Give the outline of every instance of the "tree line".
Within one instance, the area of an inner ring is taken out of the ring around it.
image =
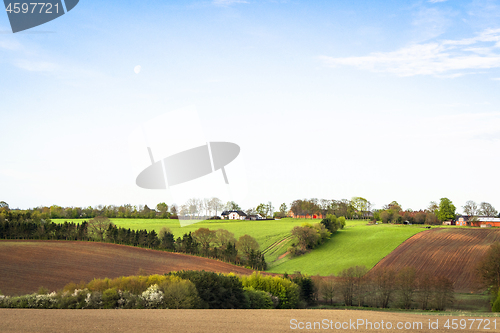
[[[317,277],[315,281],[318,288],[318,298],[322,299],[325,303],[349,306],[388,308],[417,309],[427,310],[431,309],[444,310],[453,303],[453,281],[443,276],[435,276],[425,272],[418,274],[413,267],[406,267],[397,271],[391,268],[381,268],[370,272],[363,266],[353,266],[342,271],[337,275],[324,278]]]
[[[428,207],[424,210],[415,211],[408,209],[403,211],[400,204],[396,201],[393,201],[385,206],[380,210],[375,210],[373,216],[373,221],[380,221],[384,223],[399,223],[408,222],[414,224],[441,224],[441,222],[446,221],[455,220],[457,216],[457,208],[450,199],[445,197],[440,199],[439,203],[431,201]],[[474,201],[470,200],[463,206],[462,206],[464,214],[470,217],[469,221],[473,221],[476,216],[487,216],[494,217],[498,215],[497,211],[490,203],[482,202],[478,205]]]
[[[115,226],[107,217],[97,217],[81,223],[66,222],[60,223],[55,223],[49,220],[36,221],[32,218],[30,212],[12,214],[9,219],[0,220],[0,239],[21,239],[56,240],[96,241],[150,248],[175,252],[179,252],[222,260],[234,264],[246,266],[259,270],[265,270],[267,266],[264,256],[259,250],[259,243],[252,237],[244,234],[237,241],[233,233],[223,229],[213,231],[206,228],[200,228],[193,232],[186,233],[181,237],[174,238],[173,233],[165,227],[160,230],[159,234],[152,230],[135,230]]]
[[[354,197],[350,200],[346,199],[339,200],[319,199],[315,198],[309,199],[300,199],[292,202],[290,209],[295,216],[304,216],[321,215],[324,217],[330,214],[340,217],[341,216],[349,219],[360,218],[366,218],[372,207],[372,203],[366,199],[361,197]]]

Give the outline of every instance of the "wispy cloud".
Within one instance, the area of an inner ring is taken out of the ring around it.
[[[219,6],[229,6],[235,4],[250,3],[244,0],[213,0],[212,4]]]
[[[368,70],[374,72],[386,72],[401,76],[430,75],[442,77],[456,77],[466,74],[470,74],[470,70],[500,68],[500,29],[487,29],[476,37],[458,40],[446,40],[439,42],[413,44],[391,52],[374,52],[367,56],[339,58],[324,56],[319,57],[327,66],[333,67],[342,66],[352,66],[362,70]]]
[[[448,11],[435,8],[422,8],[417,12],[415,14],[412,23],[414,27],[414,33],[415,37],[414,41],[422,42],[439,36],[443,34],[450,26],[452,21],[449,17],[455,15]]]
[[[36,72],[48,72],[53,71],[57,69],[57,65],[53,63],[49,62],[42,61],[24,60],[20,60],[15,62],[15,65],[19,68],[29,71]]]
[[[438,3],[448,1],[446,0],[428,0],[429,3]]]
[[[0,48],[6,49],[9,50],[15,50],[19,49],[20,45],[17,41],[14,41],[6,39],[0,39]]]

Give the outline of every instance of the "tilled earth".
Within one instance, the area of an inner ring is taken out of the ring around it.
[[[134,275],[141,271],[148,274],[163,274],[171,271],[190,270],[201,270],[225,273],[233,272],[237,274],[250,274],[254,271],[242,267],[211,259],[181,254],[114,244],[74,241],[17,241],[1,240],[0,245],[0,291],[5,295],[22,295],[35,292],[42,286],[52,291],[61,289],[67,284],[71,282],[79,283],[81,281],[88,282],[95,278],[111,278]]]
[[[219,333],[228,332],[290,332],[303,331],[312,332],[317,331],[360,332],[385,332],[390,331],[413,332],[498,332],[500,327],[500,317],[459,317],[368,311],[342,310],[41,310],[19,309],[0,309],[0,332],[48,333],[67,332],[81,333],[138,332],[215,332]],[[450,328],[445,328],[447,321]],[[457,325],[455,330],[453,323]]]

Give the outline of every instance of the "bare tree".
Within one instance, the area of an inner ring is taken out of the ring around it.
[[[173,216],[177,216],[179,209],[178,207],[175,203],[171,205],[170,210],[170,211]]]
[[[419,305],[422,310],[428,310],[432,296],[432,276],[429,272],[425,271],[420,273],[416,281],[417,291],[416,295],[416,299]]]
[[[204,198],[203,201],[203,206],[205,213],[204,215],[207,216],[211,216],[211,210],[210,199],[208,198]]]
[[[350,267],[340,272],[338,279],[337,288],[343,299],[346,306],[352,306],[356,299],[358,299],[360,296],[361,287],[364,282],[364,277],[367,271],[366,266],[353,266],[355,267]]]
[[[329,275],[331,276],[322,279],[320,283],[319,290],[320,294],[321,294],[324,301],[333,304],[333,299],[335,295],[336,286],[333,275]]]
[[[267,216],[268,216],[272,217],[274,212],[274,208],[272,204],[273,203],[269,201],[267,205]]]
[[[497,216],[498,214],[497,210],[489,203],[485,202],[481,202],[479,210],[481,215],[493,217],[491,216]]]
[[[210,205],[212,210],[215,211],[215,215],[217,216],[219,211],[222,210],[223,204],[221,200],[215,197],[212,197],[210,201]]]
[[[436,203],[438,202],[432,201],[431,201],[428,208],[427,207],[426,212],[436,214],[436,213],[439,208],[438,204]]]
[[[247,209],[245,212],[247,215],[255,215],[257,213],[256,209],[252,207],[252,208]]]
[[[189,214],[189,207],[185,204],[180,206],[180,212],[179,210],[180,215],[184,217],[188,214]]]
[[[479,212],[478,206],[477,205],[474,201],[470,200],[469,201],[468,200],[464,206],[463,205],[464,214],[470,216],[470,217],[477,216]]]
[[[396,289],[395,281],[396,277],[396,272],[391,268],[384,268],[376,271],[375,280],[375,286],[377,293],[378,304],[383,308],[387,308],[392,298],[393,294]]]
[[[396,280],[398,288],[398,293],[401,305],[404,309],[410,309],[413,299],[414,294],[416,289],[416,271],[414,267],[404,267],[397,273]]]
[[[197,214],[199,207],[198,203],[198,199],[194,198],[190,198],[186,203],[188,213],[190,216],[190,218],[192,218]]]

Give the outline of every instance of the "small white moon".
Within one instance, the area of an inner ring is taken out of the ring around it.
[[[139,74],[141,70],[141,66],[140,65],[136,65],[138,66],[135,66],[134,71],[136,74]]]

